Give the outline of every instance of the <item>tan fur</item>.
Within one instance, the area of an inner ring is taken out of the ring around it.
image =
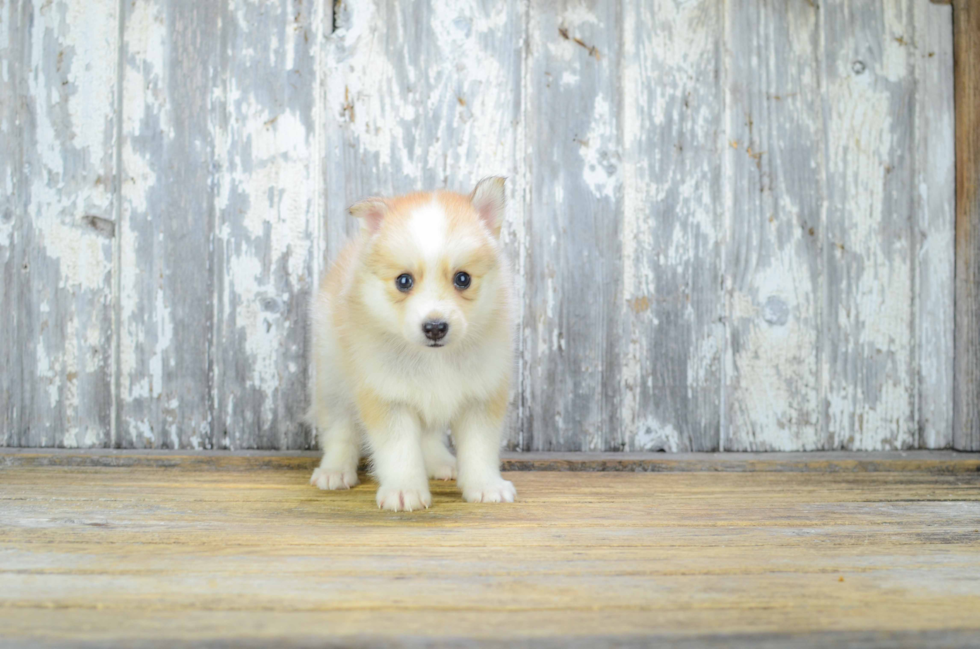
[[[499,421],[503,419],[506,413],[509,399],[509,394],[508,385],[502,385],[498,390],[486,403],[488,416],[495,421]]]

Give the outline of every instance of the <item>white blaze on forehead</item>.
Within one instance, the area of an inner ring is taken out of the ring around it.
[[[434,263],[445,250],[448,226],[448,219],[442,206],[433,198],[432,202],[415,210],[412,215],[409,224],[411,235],[427,262]]]

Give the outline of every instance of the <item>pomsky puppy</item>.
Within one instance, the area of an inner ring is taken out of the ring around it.
[[[510,270],[498,240],[505,208],[504,178],[484,178],[469,196],[446,191],[415,193],[393,198],[370,198],[354,204],[349,211],[363,222],[360,233],[344,250],[323,279],[312,307],[313,347],[315,370],[311,413],[319,432],[323,458],[310,481],[321,489],[347,489],[359,483],[356,471],[362,449],[370,453],[373,472],[380,484],[376,497],[379,508],[393,511],[426,509],[432,502],[427,478],[448,480],[457,477],[464,499],[470,502],[512,502],[517,494],[511,482],[502,479],[499,469],[499,449],[512,369],[512,291]],[[451,430],[458,458],[447,447],[447,429]]]

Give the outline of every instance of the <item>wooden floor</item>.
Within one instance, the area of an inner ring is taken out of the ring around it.
[[[911,470],[891,471],[886,457],[870,471],[828,461],[821,470],[618,472],[510,472],[520,501],[509,505],[463,504],[452,483],[433,483],[433,508],[407,515],[378,512],[372,482],[344,492],[321,492],[307,485],[314,458],[250,456],[209,462],[132,460],[118,465],[0,453],[0,646],[92,645],[167,646],[209,640],[211,646],[384,646],[397,639],[398,646],[630,646],[670,640],[675,646],[951,646],[980,645],[980,476],[976,454]]]

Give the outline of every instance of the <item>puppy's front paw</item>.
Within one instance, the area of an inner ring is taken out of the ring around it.
[[[330,469],[322,467],[315,469],[309,483],[316,486],[322,490],[349,489],[359,483],[359,481],[356,470],[352,470]]]
[[[463,489],[463,498],[468,502],[484,502],[489,503],[510,502],[514,502],[516,495],[516,490],[511,482],[500,478],[496,478],[487,481],[481,484],[471,485],[466,485]]]
[[[431,505],[431,495],[428,488],[409,488],[382,484],[377,491],[376,499],[379,509],[390,511],[415,511],[427,508]]]

